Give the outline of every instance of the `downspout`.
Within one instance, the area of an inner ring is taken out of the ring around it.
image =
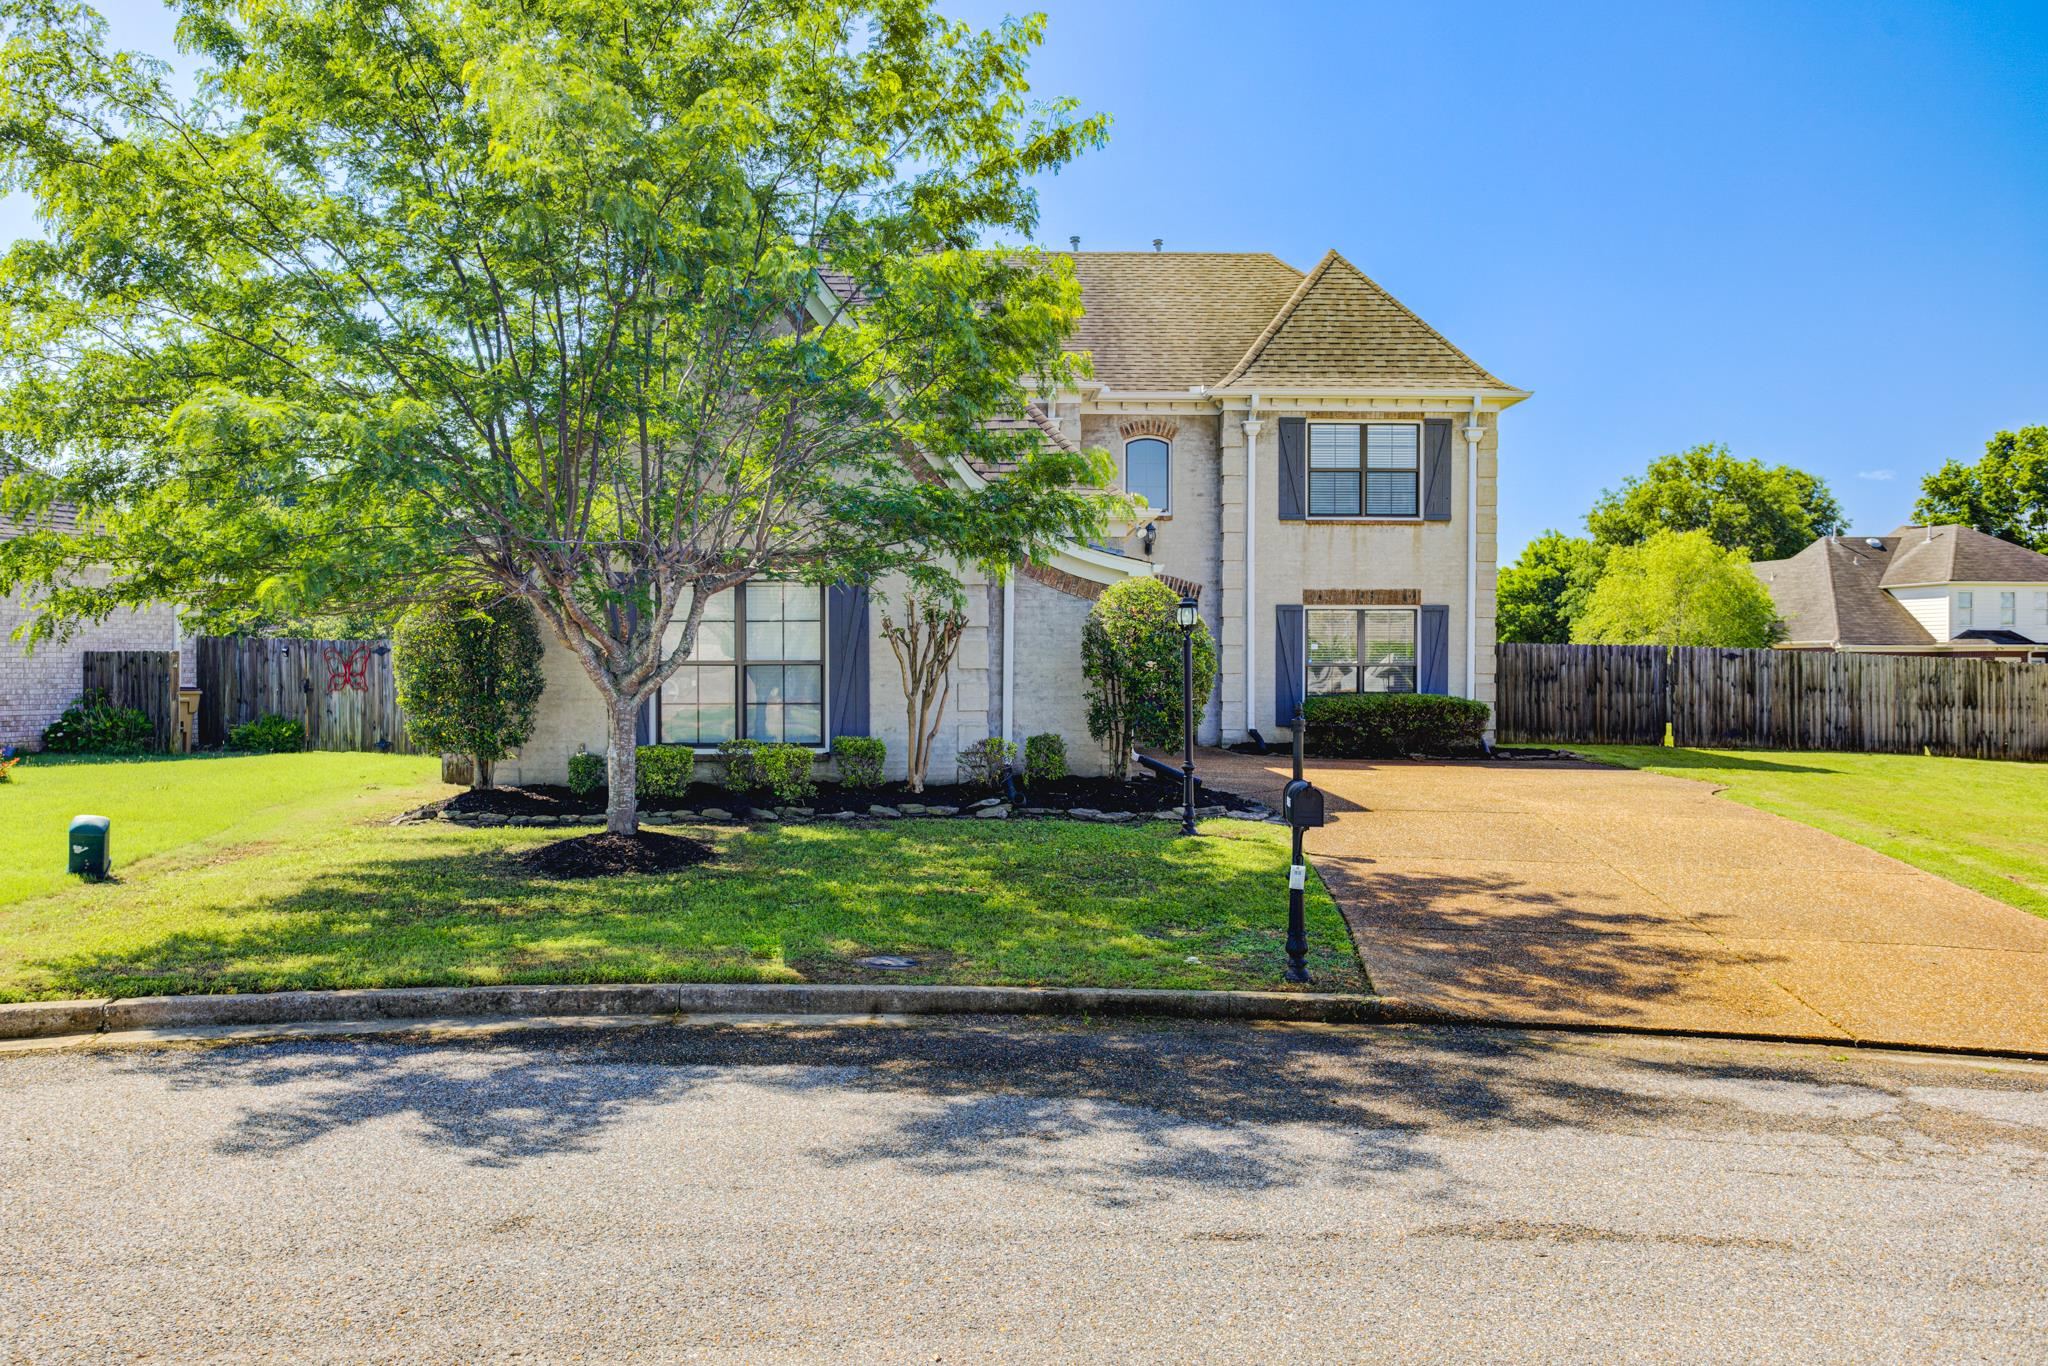
[[[1256,505],[1258,438],[1264,423],[1257,417],[1259,396],[1253,392],[1242,427],[1246,448],[1245,526],[1244,643],[1243,648],[1245,727],[1248,736],[1257,730],[1256,689],[1256,563]]]
[[[1015,566],[1011,566],[1003,581],[1002,594],[1002,621],[1000,639],[1002,666],[1000,689],[1002,714],[1001,738],[1007,744],[1011,741],[1014,730],[1014,647],[1013,623],[1015,606]]]
[[[1480,397],[1475,394],[1463,434],[1467,445],[1466,570],[1466,593],[1464,626],[1465,682],[1464,694],[1468,699],[1476,696],[1477,645],[1476,640],[1478,522],[1479,448],[1485,432],[1480,420]]]

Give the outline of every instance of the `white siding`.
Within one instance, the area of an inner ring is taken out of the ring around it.
[[[1936,641],[1950,640],[1951,598],[1948,588],[1940,586],[1889,590],[1904,608],[1923,626]]]

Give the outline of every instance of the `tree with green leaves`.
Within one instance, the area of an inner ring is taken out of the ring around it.
[[[1113,774],[1120,779],[1127,777],[1132,750],[1141,744],[1174,750],[1183,744],[1184,681],[1182,633],[1175,618],[1180,596],[1156,577],[1126,579],[1105,589],[1083,626],[1082,665],[1088,688],[1087,722],[1091,736],[1103,745]],[[1205,705],[1216,678],[1217,652],[1208,627],[1198,619],[1193,631],[1193,693],[1198,711]]]
[[[1960,524],[2042,553],[2048,553],[2048,426],[2039,425],[1998,432],[1986,444],[1984,455],[1974,464],[1951,460],[1923,479],[1921,495],[1915,507],[1915,519],[1926,525]]]
[[[1497,635],[1502,642],[1563,643],[1570,641],[1572,627],[1598,580],[1605,557],[1606,549],[1588,538],[1550,530],[1528,543],[1515,562],[1499,573],[1497,584]]]
[[[525,600],[489,594],[463,596],[415,606],[399,619],[393,638],[393,664],[400,704],[406,712],[407,733],[415,745],[429,752],[461,754],[472,758],[472,786],[491,788],[493,766],[530,737],[544,685],[542,671],[543,643],[535,613]]]
[[[1654,459],[1643,476],[1628,476],[1618,490],[1604,491],[1586,518],[1594,540],[1608,546],[1642,545],[1660,531],[1702,531],[1724,549],[1743,549],[1756,560],[1788,558],[1821,536],[1839,534],[1847,529],[1841,508],[1823,481],[1800,470],[1734,458],[1725,445],[1709,444]]]
[[[1572,639],[1579,644],[1709,646],[1766,648],[1778,638],[1782,627],[1770,594],[1752,570],[1746,551],[1719,547],[1707,532],[1662,530],[1638,545],[1616,547],[1608,553],[1602,575],[1574,625]]]
[[[129,602],[176,600],[218,623],[238,612],[349,614],[475,589],[522,599],[578,660],[609,714],[609,828],[636,830],[634,716],[693,651],[706,600],[756,578],[867,582],[895,573],[926,593],[956,592],[959,565],[1008,565],[1100,532],[1108,456],[1045,448],[1035,431],[996,421],[1080,373],[1061,345],[1079,319],[1079,288],[1067,264],[993,239],[1029,239],[1037,207],[1028,183],[1102,140],[1107,125],[1065,100],[1032,103],[1025,72],[1043,17],[982,31],[943,20],[922,0],[178,0],[180,45],[200,64],[197,97],[180,100],[159,63],[107,49],[101,18],[73,0],[0,0],[0,189],[32,195],[47,238],[17,243],[0,263],[0,455],[27,465],[0,493],[9,512],[77,502],[81,531],[20,536],[0,550],[0,592],[38,587],[45,636]],[[1015,462],[1016,473],[984,487],[969,461]]]

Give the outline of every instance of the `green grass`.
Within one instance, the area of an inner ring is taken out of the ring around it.
[[[852,961],[870,953],[909,953],[925,965],[887,981],[1202,988],[1278,988],[1285,912],[1286,835],[1276,827],[1226,820],[1205,823],[1205,839],[1184,842],[1165,821],[1122,827],[1065,822],[900,821],[868,828],[831,824],[685,830],[718,846],[718,860],[672,876],[558,882],[529,875],[508,856],[565,832],[386,824],[391,815],[443,793],[426,760],[372,756],[308,755],[84,765],[31,761],[0,794],[0,1001],[75,996],[413,985],[629,981],[842,981],[869,978]],[[1340,916],[1319,883],[1309,895],[1310,962],[1319,990],[1363,989],[1364,982]],[[86,809],[112,818],[117,882],[84,885],[62,875],[64,823]]]
[[[1721,751],[1619,746],[1572,746],[1573,750],[1598,761],[1720,784],[1730,799],[1822,829],[2032,913],[2048,917],[2048,765],[1925,756],[1819,752]]]

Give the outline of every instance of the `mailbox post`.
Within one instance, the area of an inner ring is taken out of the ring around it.
[[[1289,907],[1286,944],[1287,964],[1285,980],[1296,983],[1310,982],[1306,964],[1307,948],[1304,907],[1306,872],[1303,843],[1305,830],[1325,825],[1323,793],[1303,777],[1304,741],[1304,715],[1298,707],[1293,718],[1293,778],[1283,791],[1283,813],[1292,834],[1292,855],[1289,872]]]

